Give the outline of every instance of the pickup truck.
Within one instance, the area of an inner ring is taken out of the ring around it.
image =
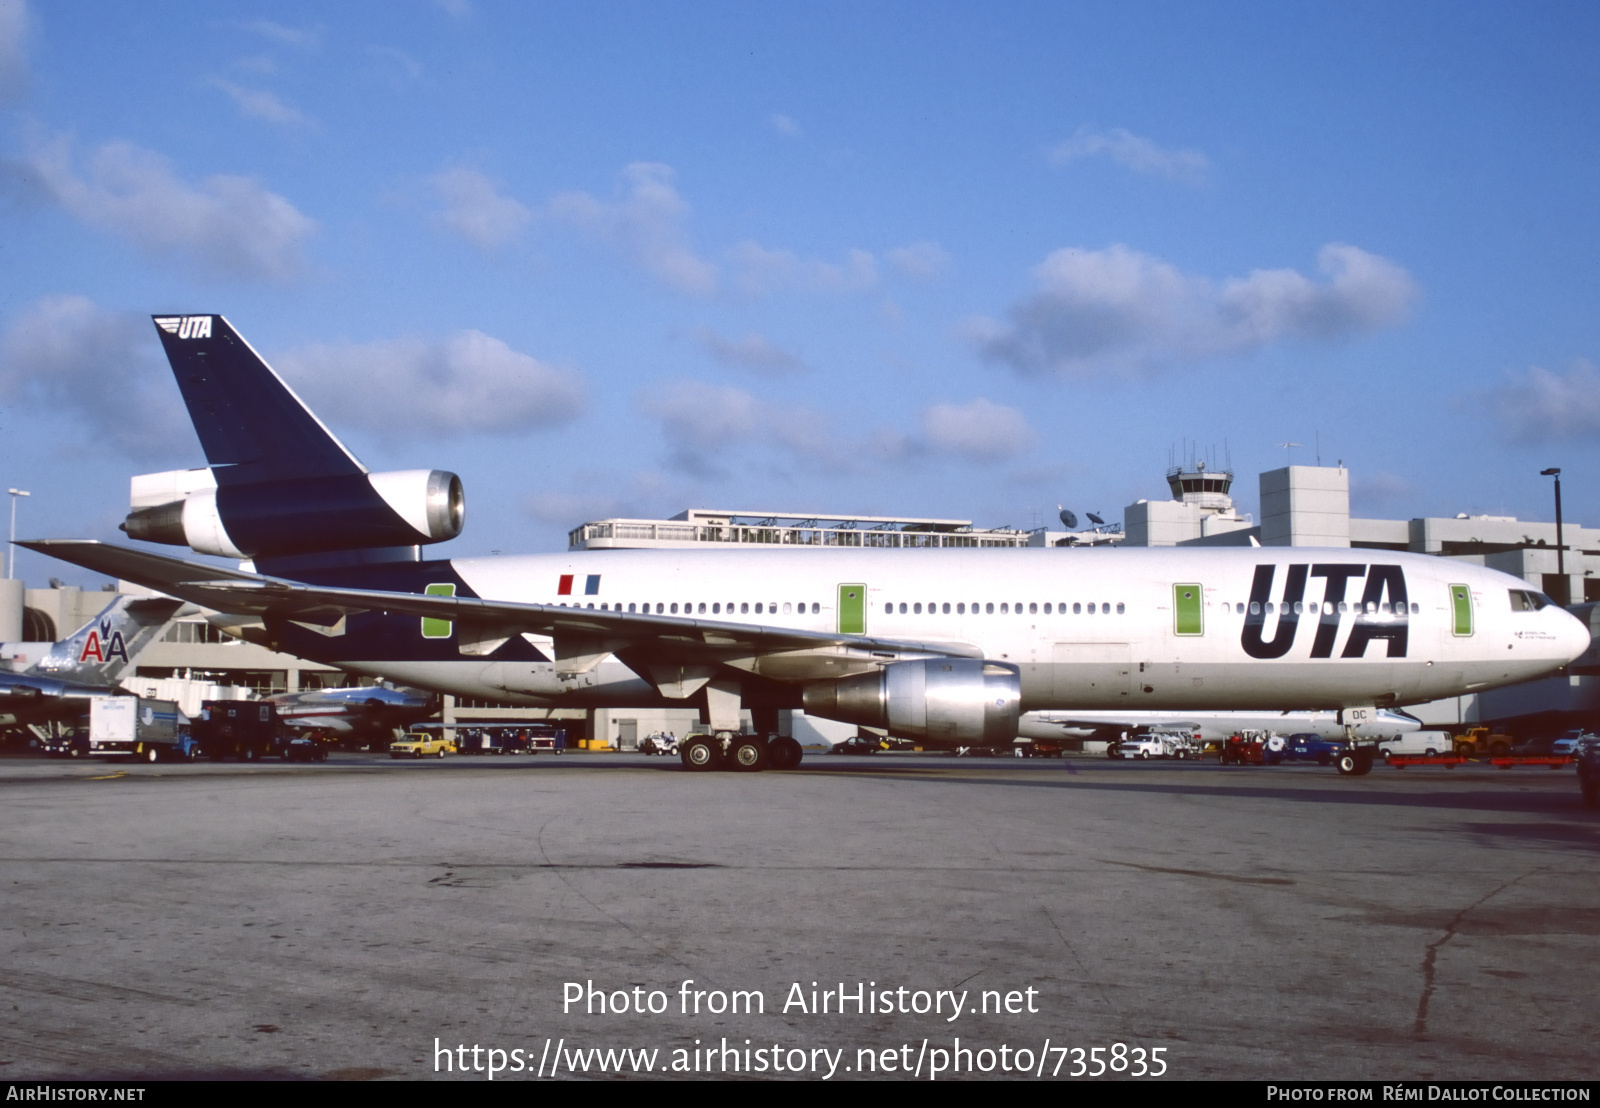
[[[442,735],[423,733],[408,733],[404,738],[391,743],[389,750],[390,758],[419,758],[431,756],[443,759],[447,753],[456,753],[457,749],[454,743]]]
[[[1305,733],[1283,737],[1275,735],[1268,739],[1263,757],[1266,765],[1275,765],[1288,761],[1308,761],[1325,766],[1333,764],[1336,758],[1348,748],[1346,743],[1324,739],[1316,734]]]

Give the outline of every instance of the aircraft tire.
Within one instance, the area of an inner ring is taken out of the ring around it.
[[[721,753],[716,742],[706,736],[697,736],[684,742],[680,747],[680,759],[684,769],[695,772],[704,772],[717,769],[721,761]]]
[[[1353,750],[1344,752],[1338,756],[1335,763],[1340,774],[1350,776],[1361,776],[1370,773],[1372,766],[1372,755],[1370,751],[1364,750]]]
[[[798,742],[791,737],[781,736],[772,740],[768,745],[767,752],[769,768],[776,770],[790,770],[798,768],[804,754]]]
[[[734,739],[728,750],[728,768],[741,772],[758,772],[766,768],[768,763],[768,753],[766,745],[761,738],[752,736]]]

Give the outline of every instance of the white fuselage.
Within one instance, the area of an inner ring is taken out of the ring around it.
[[[1566,663],[1589,646],[1589,630],[1559,607],[1520,605],[1513,594],[1531,595],[1523,581],[1485,568],[1432,556],[1363,549],[1262,548],[1166,549],[902,551],[892,550],[612,551],[456,560],[451,565],[474,594],[487,599],[634,612],[691,620],[702,629],[722,623],[857,634],[905,642],[970,644],[982,657],[1020,667],[1023,709],[1321,709],[1413,703],[1538,677]],[[657,690],[612,658],[578,680],[559,678],[552,663],[510,666],[463,654],[458,662],[343,659],[342,666],[446,692],[532,703],[611,706],[662,701]],[[801,683],[878,666],[870,650],[841,646],[725,659],[723,664],[777,681]],[[529,642],[553,658],[551,639],[529,635]]]

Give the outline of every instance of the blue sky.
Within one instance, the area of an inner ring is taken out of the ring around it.
[[[1164,497],[1169,451],[1185,442],[1232,455],[1241,509],[1255,511],[1255,474],[1292,459],[1349,465],[1356,514],[1391,518],[1476,512],[1550,518],[1549,466],[1562,466],[1568,518],[1600,520],[1600,353],[1597,173],[1600,9],[1584,4],[691,4],[355,3],[61,4],[0,0],[0,467],[6,484],[34,492],[18,513],[21,536],[117,538],[130,475],[203,463],[147,315],[222,312],[373,469],[440,467],[461,473],[468,493],[467,531],[443,553],[559,551],[574,524],[610,514],[661,516],[689,507],[971,518],[983,527],[1053,520],[1058,504],[1110,517],[1137,497]],[[76,580],[70,568],[24,553],[21,575]]]

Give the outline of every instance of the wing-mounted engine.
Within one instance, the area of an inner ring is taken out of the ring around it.
[[[939,658],[892,663],[875,672],[807,685],[803,691],[804,710],[811,715],[888,730],[893,735],[944,745],[994,746],[1011,744],[1017,735],[1021,695],[1019,668],[1013,665],[985,660]]]
[[[464,516],[464,494],[459,476],[443,470],[413,470],[378,473],[359,472],[297,479],[219,484],[208,468],[144,475],[133,478],[130,512],[121,528],[133,539],[188,547],[200,553],[235,558],[260,558],[377,547],[406,547],[447,541],[461,534]]]

